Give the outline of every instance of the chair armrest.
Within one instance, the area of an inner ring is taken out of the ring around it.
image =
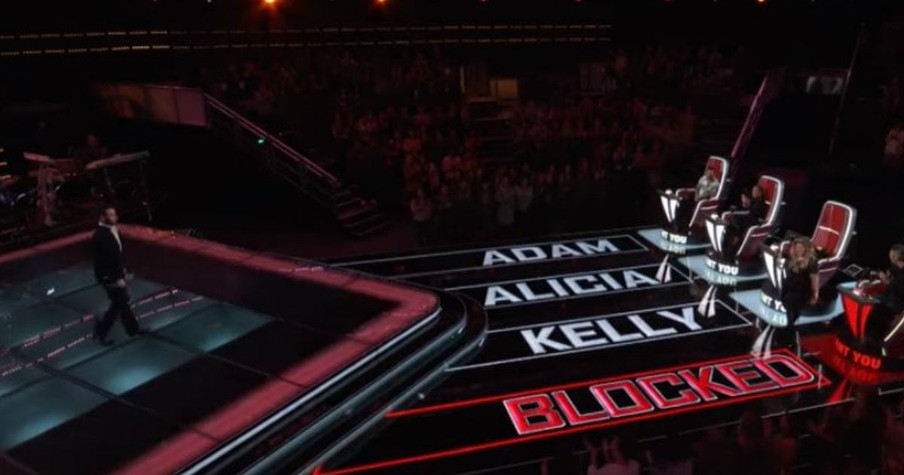
[[[697,193],[695,188],[679,188],[675,190],[675,195],[679,197],[682,197],[693,196]]]

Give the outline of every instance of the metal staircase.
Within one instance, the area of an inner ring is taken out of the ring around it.
[[[208,127],[231,139],[235,145],[259,158],[270,171],[330,211],[345,230],[356,236],[365,236],[373,234],[384,228],[389,224],[375,200],[363,198],[355,188],[344,183],[324,168],[285,143],[278,137],[271,134],[212,96],[205,94],[206,111]]]

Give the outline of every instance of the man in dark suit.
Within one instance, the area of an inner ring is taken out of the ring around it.
[[[130,298],[127,286],[125,268],[123,264],[123,251],[122,244],[117,227],[118,217],[116,209],[109,205],[101,211],[98,225],[94,233],[92,241],[95,276],[99,284],[103,286],[107,293],[110,302],[110,306],[102,318],[96,321],[94,332],[94,338],[102,344],[109,347],[113,342],[107,338],[107,334],[117,318],[121,319],[127,333],[131,336],[141,333],[136,317],[130,308]]]

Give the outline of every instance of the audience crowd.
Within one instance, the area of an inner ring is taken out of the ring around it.
[[[902,97],[901,76],[894,76],[887,82],[883,88],[882,105],[883,111],[892,123],[885,137],[884,154],[884,164],[890,169],[899,172],[904,168],[904,103]]]
[[[793,474],[832,475],[904,474],[904,399],[896,409],[885,405],[874,389],[860,388],[851,402],[829,406],[822,410],[795,415],[786,414],[766,419],[751,409],[744,413],[736,425],[711,428],[698,435],[671,436],[640,444],[625,435],[614,436],[595,442],[584,438],[583,448],[567,447],[556,456],[543,460],[539,467],[541,475],[636,475],[642,473],[653,475],[783,475]]]
[[[445,57],[440,49],[393,54],[359,50],[307,52],[287,58],[205,67],[201,79],[212,91],[271,126],[283,131],[298,130],[305,143],[339,159],[335,166],[343,177],[387,206],[405,203],[413,215],[422,243],[509,236],[518,233],[546,232],[630,222],[651,190],[660,186],[665,168],[686,166],[688,158],[694,156],[698,119],[688,98],[701,94],[730,94],[737,86],[740,52],[728,59],[712,48],[662,47],[630,52],[620,51],[589,66],[596,71],[592,91],[574,89],[554,97],[528,97],[481,118],[461,95],[458,71],[462,65]],[[486,153],[487,126],[494,140],[501,139],[509,145],[496,155]]]

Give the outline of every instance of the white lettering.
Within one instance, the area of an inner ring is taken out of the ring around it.
[[[607,273],[598,274],[602,279],[611,289],[616,290],[620,290],[624,287],[617,281],[615,279],[611,274]]]
[[[527,262],[537,260],[542,260],[547,258],[546,254],[540,247],[523,247],[512,249],[512,252],[516,259],[521,262]]]
[[[569,294],[564,288],[557,280],[553,279],[547,279],[547,282],[556,294],[560,297],[567,297]]]
[[[547,352],[547,348],[556,351],[565,351],[571,349],[569,345],[549,339],[556,327],[542,327],[536,335],[532,330],[528,329],[520,331],[522,335],[534,354],[543,354]]]
[[[556,259],[566,257],[582,257],[581,253],[571,248],[564,244],[554,244],[552,247],[552,257]]]
[[[621,252],[612,242],[607,239],[599,239],[595,245],[589,242],[581,242],[583,241],[575,242],[578,248],[587,255],[601,254],[608,252]]]
[[[613,342],[621,342],[634,340],[642,338],[641,333],[636,333],[620,334],[611,324],[608,320],[597,320],[596,323],[600,328],[609,338]]]
[[[650,338],[678,333],[675,328],[667,328],[656,330],[651,327],[646,321],[642,319],[640,315],[631,315],[627,318],[648,338]]]
[[[605,286],[601,284],[597,284],[587,289],[583,288],[579,285],[579,282],[587,282],[592,283],[597,281],[596,277],[592,276],[579,276],[575,277],[569,277],[564,279],[565,284],[570,288],[575,295],[579,295],[591,293],[605,292],[607,290]]]
[[[596,337],[597,333],[592,322],[580,322],[576,323],[566,324],[560,326],[562,332],[575,348],[580,348],[598,345],[606,343],[606,339],[602,337],[596,338],[584,338],[587,337]]]
[[[694,305],[663,310],[651,310],[638,313],[601,316],[585,320],[518,330],[534,355],[554,353],[585,348],[599,347],[626,342],[638,343],[644,340],[654,340],[702,331],[703,327],[695,320]],[[616,325],[622,329],[626,329],[633,325],[637,332],[616,329]],[[783,315],[776,317],[778,322],[783,322]]]
[[[498,264],[510,264],[515,263],[515,261],[501,252],[497,250],[486,251],[483,262],[483,266],[490,266]]]
[[[554,243],[541,246],[527,246],[504,249],[493,249],[484,252],[483,266],[488,266],[540,261],[549,259],[577,258],[608,253],[619,253],[624,251],[620,249],[609,239],[598,239],[594,241],[579,241]]]
[[[501,286],[492,286],[487,289],[487,293],[484,306],[494,306],[501,302],[506,303],[518,303],[522,301],[513,294],[506,290]]]
[[[654,279],[639,272],[632,270],[628,270],[624,272],[624,279],[625,283],[628,288],[635,288],[641,285],[658,285],[661,283]]]
[[[533,290],[529,286],[526,282],[516,284],[516,286],[523,296],[525,300],[530,301],[544,300],[554,298],[556,294],[550,293],[545,293],[535,294]]]
[[[681,309],[681,316],[671,311],[657,311],[655,314],[686,326],[691,331],[697,331],[702,328],[696,321],[694,317],[694,307],[686,307]]]

